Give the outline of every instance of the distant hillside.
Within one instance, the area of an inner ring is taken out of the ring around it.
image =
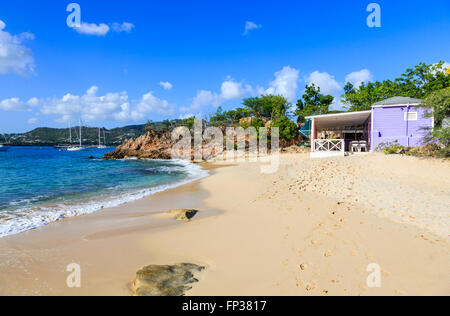
[[[7,134],[6,137],[10,145],[17,146],[52,146],[60,144],[69,144],[69,129],[43,128],[37,128],[29,132],[21,134]],[[103,130],[105,131],[106,145],[111,146],[116,146],[122,143],[126,140],[134,137],[138,137],[145,134],[145,125],[133,125],[119,128],[115,128],[110,130],[106,129],[102,129],[101,135],[102,139],[102,143],[104,143],[103,136]],[[98,144],[98,138],[99,128],[93,127],[82,127],[82,143],[87,146]],[[79,139],[78,137],[79,127],[72,127],[72,143],[78,143]]]
[[[52,128],[37,128],[27,133],[9,134],[5,135],[9,145],[16,146],[52,146],[69,144],[69,128],[62,129]],[[133,125],[118,128],[110,129],[101,128],[101,138],[102,144],[105,144],[103,137],[103,131],[105,131],[106,144],[108,146],[114,147],[124,143],[127,139],[140,137],[146,133],[145,128],[147,124]],[[85,146],[98,145],[98,139],[99,127],[88,127],[82,126],[82,144]],[[184,120],[174,120],[162,122],[152,122],[153,129],[158,131],[170,129],[177,126],[186,124]],[[72,127],[72,143],[76,145],[79,141],[78,135],[79,133],[79,126],[77,127]],[[0,134],[0,143],[4,142],[4,137]]]

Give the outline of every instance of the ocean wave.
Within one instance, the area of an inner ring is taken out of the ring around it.
[[[184,167],[173,167],[162,166],[158,167],[147,168],[144,170],[154,173],[164,173],[168,174],[185,172],[186,171]]]
[[[39,196],[31,197],[32,198],[19,199],[12,201],[7,204],[10,206],[14,206],[25,205],[23,204],[28,205],[46,198],[48,197],[44,195],[37,195]]]
[[[39,206],[32,208],[25,208],[17,210],[0,212],[0,238],[21,233],[30,230],[38,228],[63,219],[93,213],[102,209],[119,206],[166,190],[175,188],[208,176],[208,172],[204,170],[199,166],[182,160],[163,161],[172,165],[171,167],[155,167],[160,168],[159,172],[170,172],[177,170],[186,174],[187,178],[171,184],[160,185],[144,189],[119,194],[119,196],[106,196],[98,200],[93,200],[71,204],[70,203],[45,206]]]

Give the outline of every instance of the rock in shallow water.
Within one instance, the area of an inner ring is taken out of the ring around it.
[[[174,210],[168,211],[169,214],[174,215],[174,219],[186,222],[190,221],[193,218],[198,214],[198,210],[188,209],[176,209]]]
[[[153,265],[145,267],[138,271],[135,277],[134,284],[134,294],[137,296],[183,296],[186,292],[192,288],[189,284],[198,282],[193,273],[202,271],[206,268],[204,267],[188,263],[182,263],[175,265],[165,265],[161,266],[157,265]]]

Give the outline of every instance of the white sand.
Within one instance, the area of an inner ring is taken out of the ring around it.
[[[450,287],[448,234],[449,230],[450,163],[441,161],[393,156],[372,155],[325,160],[310,160],[307,155],[282,154],[280,170],[275,174],[262,175],[257,163],[243,163],[236,166],[217,169],[212,176],[193,184],[116,208],[50,225],[21,235],[0,239],[0,294],[130,295],[129,285],[136,271],[144,265],[189,262],[207,266],[207,270],[199,276],[200,282],[195,285],[188,295],[450,295]],[[189,223],[174,226],[174,222],[160,222],[164,216],[151,216],[155,212],[182,207],[209,211]],[[73,261],[82,265],[83,284],[80,289],[67,289],[65,266]],[[368,288],[366,281],[369,274],[366,269],[371,262],[381,266],[382,287]],[[218,209],[224,212],[218,215],[213,216]],[[170,229],[160,227],[172,225]]]

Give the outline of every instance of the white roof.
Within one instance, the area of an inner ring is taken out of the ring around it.
[[[308,119],[314,118],[316,127],[318,130],[322,130],[338,128],[342,128],[362,125],[368,120],[371,115],[372,111],[360,111],[358,112],[351,112],[335,114],[330,114],[314,116],[306,117]]]

